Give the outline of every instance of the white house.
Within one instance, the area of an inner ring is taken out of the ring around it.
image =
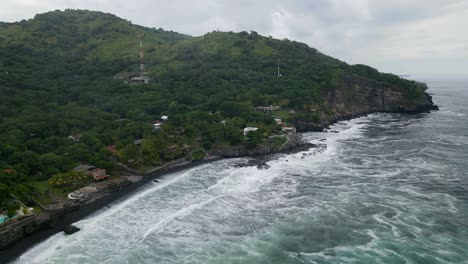
[[[282,128],[282,132],[283,132],[287,134],[295,134],[296,132],[296,128],[294,127],[284,127]]]
[[[255,127],[246,127],[246,129],[245,127],[243,131],[244,135],[245,137],[249,132],[256,131],[259,129]]]
[[[161,116],[161,120],[163,121],[167,121],[168,120],[168,116],[164,115],[165,116]]]
[[[155,120],[154,119],[153,124],[155,130],[159,130],[161,128],[162,122],[159,120]]]
[[[282,123],[282,119],[278,118],[275,118],[275,122],[279,125],[283,124]]]

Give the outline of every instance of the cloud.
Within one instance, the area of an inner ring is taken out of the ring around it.
[[[256,31],[264,35],[271,35],[278,38],[288,38],[304,42],[325,53],[351,63],[365,63],[387,72],[406,73],[465,73],[468,68],[468,35],[463,33],[464,25],[468,25],[468,2],[463,0],[391,0],[316,0],[312,1],[298,0],[283,1],[277,0],[243,0],[229,1],[207,0],[174,0],[170,1],[154,0],[11,0],[1,4],[0,20],[11,21],[32,18],[35,14],[57,9],[74,8],[96,10],[113,13],[134,23],[151,27],[159,27],[193,35],[200,35],[214,30],[231,31]]]

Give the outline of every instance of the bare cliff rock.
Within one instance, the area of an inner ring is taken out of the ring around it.
[[[383,112],[390,113],[423,113],[438,109],[437,105],[433,104],[432,98],[429,94],[420,90],[410,90],[369,79],[352,76],[347,76],[341,86],[337,88],[329,90],[324,96],[325,99],[324,104],[325,111],[318,111],[316,120],[311,120],[306,118],[296,117],[293,121],[298,131],[321,131],[325,128],[334,123],[341,120],[346,120],[373,113]]]

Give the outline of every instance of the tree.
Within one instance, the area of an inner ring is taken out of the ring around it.
[[[48,181],[51,186],[60,187],[72,185],[75,185],[80,186],[87,182],[92,178],[83,172],[70,171],[65,173],[60,173],[53,176]]]

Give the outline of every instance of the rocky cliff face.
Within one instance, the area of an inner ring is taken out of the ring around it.
[[[417,92],[412,94],[402,88],[388,86],[387,84],[372,80],[353,76],[354,77],[347,77],[339,88],[331,89],[325,96],[325,106],[332,111],[327,114],[322,113],[320,117],[320,121],[309,121],[298,119],[294,121],[298,131],[321,131],[329,125],[341,120],[345,120],[373,113],[381,112],[394,113],[419,113],[428,112],[431,110],[438,110],[438,106],[434,104],[430,95],[425,92]]]

